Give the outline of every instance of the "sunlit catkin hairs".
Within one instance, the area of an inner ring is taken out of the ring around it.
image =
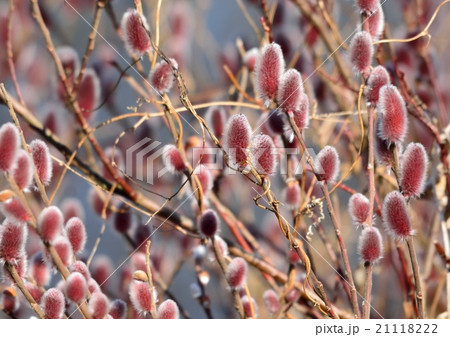
[[[57,236],[61,233],[63,224],[63,216],[61,212],[58,207],[54,206],[50,206],[42,210],[38,218],[38,228],[41,236],[44,241],[51,242],[56,239]]]
[[[386,85],[390,84],[390,78],[387,69],[380,65],[374,68],[371,72],[367,82],[366,91],[365,91],[367,102],[373,105],[377,105],[379,98],[379,93],[381,88]]]
[[[83,300],[87,293],[87,282],[85,278],[80,272],[75,272],[70,274],[66,281],[65,286],[65,293],[68,299],[69,299],[75,303],[79,303]]]
[[[250,160],[252,164],[258,173],[266,175],[271,175],[274,173],[277,166],[277,155],[276,151],[275,146],[271,137],[263,134],[260,134],[253,137],[251,141],[250,151]]]
[[[20,143],[20,139],[18,130],[16,126],[12,123],[9,122],[4,124],[0,128],[0,171],[8,172],[12,170],[16,164],[16,160],[19,153]]]
[[[148,31],[148,24],[146,18],[138,13],[135,9],[128,9],[123,15],[121,22],[121,27],[124,41],[127,49],[129,53],[134,54],[141,55],[150,50],[151,46],[151,42],[147,33],[146,28]]]
[[[271,43],[263,47],[255,65],[255,86],[259,96],[263,100],[266,105],[277,98],[279,83],[281,77],[284,72],[285,64],[281,48],[277,43]]]
[[[361,233],[359,238],[358,245],[358,251],[361,258],[363,262],[376,263],[382,257],[383,247],[382,238],[378,228],[371,226],[372,227],[368,227],[364,228]]]
[[[63,314],[65,306],[65,299],[63,293],[59,289],[55,288],[51,288],[45,292],[41,300],[41,306],[47,319],[60,319]]]
[[[173,77],[171,66],[164,60],[157,63],[150,73],[149,79],[151,86],[161,94],[168,93],[171,89],[173,85],[174,81],[174,75]],[[177,68],[178,66],[177,62],[173,59],[169,59],[174,67]]]
[[[373,52],[372,39],[370,34],[364,30],[360,32],[356,33],[351,42],[350,47],[351,62],[355,71],[361,74],[366,77],[370,74],[370,67],[372,60]]]
[[[338,177],[340,169],[340,162],[339,157],[335,148],[327,145],[319,152],[316,158],[314,163],[314,167],[318,175],[318,179],[327,182],[335,182]]]
[[[41,140],[37,139],[32,141],[29,145],[32,155],[34,164],[36,168],[37,174],[42,183],[46,186],[50,184],[52,176],[53,171],[52,162],[49,150],[47,144]]]
[[[231,116],[225,128],[224,139],[224,148],[227,152],[229,156],[228,159],[231,165],[236,165],[240,164],[246,160],[247,156],[246,152],[251,140],[252,130],[247,118],[242,114],[238,114]]]
[[[426,176],[428,165],[428,156],[422,144],[418,143],[410,143],[406,148],[401,157],[400,168],[400,185],[403,193],[406,197],[413,196],[418,196],[424,192]]]
[[[238,257],[233,259],[227,267],[226,274],[226,278],[230,286],[235,289],[241,289],[245,285],[247,277],[248,268],[247,263],[243,258]]]
[[[404,197],[401,193],[397,191],[393,191],[386,196],[383,204],[382,211],[383,224],[386,230],[390,236],[397,240],[405,240],[409,236],[414,234],[411,223],[406,201]]]
[[[169,299],[163,302],[162,302],[158,309],[157,315],[158,314],[158,319],[178,319],[179,317],[179,311],[178,306],[174,300]]]
[[[379,135],[384,140],[390,143],[399,143],[403,141],[407,132],[407,114],[405,102],[396,87],[392,85],[385,85],[380,89],[378,107],[380,115]]]
[[[277,101],[279,105],[279,109],[285,112],[298,110],[300,106],[300,100],[301,96],[304,92],[301,74],[297,70],[293,69],[289,69],[281,76],[278,90]]]
[[[20,222],[6,218],[0,226],[0,263],[8,262],[13,263],[24,255],[25,251],[25,246],[27,238],[28,232],[27,228],[25,223]]]
[[[67,237],[72,245],[73,251],[76,254],[82,252],[84,248],[86,241],[86,231],[85,226],[81,219],[77,218],[78,217],[73,217],[66,223],[65,228]]]
[[[352,223],[356,226],[363,226],[367,219],[369,212],[370,204],[369,206],[369,201],[365,196],[360,193],[354,193],[349,200],[348,209],[351,217]]]

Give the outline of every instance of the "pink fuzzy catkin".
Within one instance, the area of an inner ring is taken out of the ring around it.
[[[161,319],[178,319],[179,317],[179,311],[178,306],[175,301],[169,299],[163,302],[162,302],[158,309],[158,318]]]
[[[170,144],[169,144],[165,146],[164,145],[162,158],[163,160],[164,165],[172,174],[183,172],[186,168],[187,167],[184,160],[183,159],[179,150],[174,145]]]
[[[83,117],[87,120],[91,119],[95,110],[100,104],[101,90],[100,81],[95,71],[91,68],[87,68],[80,83],[77,96],[77,101],[81,111]]]
[[[8,172],[13,170],[16,164],[16,160],[19,153],[20,143],[19,131],[16,126],[12,123],[9,122],[4,124],[0,128],[0,171],[4,172]]]
[[[300,103],[301,96],[304,92],[301,74],[297,70],[293,69],[289,69],[281,76],[278,91],[277,101],[279,109],[285,112],[299,110],[301,101]]]
[[[209,168],[206,166],[202,164],[201,164],[196,167],[194,171],[194,175],[198,178],[199,181],[204,195],[206,196],[213,187],[213,178]]]
[[[109,305],[109,301],[108,299],[103,293],[99,292],[94,292],[91,296],[90,300],[89,301],[89,309],[92,314],[93,319],[104,319],[108,312]]]
[[[290,210],[294,210],[298,208],[300,204],[301,189],[297,180],[296,180],[289,183],[288,184],[284,190],[283,195],[284,193],[284,201],[287,206]]]
[[[68,238],[75,254],[80,253],[84,248],[86,241],[86,232],[85,227],[81,219],[77,218],[78,217],[73,217],[67,222],[65,227],[66,231],[67,238]]]
[[[112,301],[110,305],[109,312],[109,316],[110,314],[113,319],[125,319],[127,315],[127,303],[120,299],[115,299],[117,300]]]
[[[44,241],[51,242],[56,239],[57,236],[61,233],[63,224],[63,216],[61,212],[57,206],[51,206],[44,209],[40,214],[38,218],[38,228],[41,236]]]
[[[279,83],[281,77],[284,72],[285,64],[281,48],[278,44],[272,43],[263,47],[256,63],[255,68],[255,86],[259,96],[264,100],[266,104],[277,98]]]
[[[267,135],[260,134],[253,137],[251,142],[250,151],[250,160],[252,164],[258,173],[266,175],[271,175],[274,173],[277,166],[277,155],[275,147],[272,138]]]
[[[370,13],[376,10],[380,5],[379,0],[356,0],[356,2],[362,12]]]
[[[129,53],[141,55],[150,50],[151,46],[151,42],[147,33],[148,25],[146,18],[138,13],[135,9],[128,9],[124,14],[121,21],[121,27],[124,41],[127,49]]]
[[[53,171],[52,162],[49,150],[47,145],[41,140],[36,139],[32,141],[29,145],[32,155],[34,164],[36,168],[37,174],[42,183],[45,186],[49,185],[51,181]]]
[[[51,288],[45,292],[41,300],[41,306],[45,315],[46,319],[60,319],[63,314],[65,306],[65,299],[63,293],[59,289],[55,288]]]
[[[368,79],[367,84],[366,91],[365,91],[367,102],[373,105],[377,105],[379,98],[379,93],[381,88],[386,85],[390,84],[390,78],[388,73],[385,67],[380,65],[373,68],[373,69]]]
[[[8,262],[13,263],[20,259],[24,256],[25,252],[25,246],[27,238],[28,232],[27,228],[25,223],[20,222],[6,218],[0,226],[0,263]]]
[[[151,86],[157,91],[161,94],[168,93],[171,89],[173,85],[174,81],[174,75],[172,74],[172,70],[169,64],[164,60],[163,60],[158,63],[154,67],[149,76],[149,81]],[[170,59],[172,65],[176,68],[178,68],[178,64],[174,59]]]
[[[152,310],[152,306],[151,295],[148,283],[137,280],[131,280],[129,288],[129,294],[131,302],[134,308],[141,314],[146,314]]]
[[[247,118],[242,114],[236,114],[231,117],[227,123],[225,128],[224,141],[224,147],[227,152],[229,156],[229,160],[231,165],[237,165],[242,163],[246,160],[247,156],[246,150],[250,143],[251,138],[252,130]]]
[[[46,262],[42,253],[39,252],[32,256],[29,267],[29,274],[35,281],[38,286],[41,287],[48,285],[51,277],[50,272],[50,265]]]
[[[403,141],[406,135],[407,129],[407,114],[405,102],[396,87],[392,85],[385,85],[380,90],[378,107],[380,114],[379,134],[382,139],[390,143],[399,143]]]
[[[90,280],[91,276],[89,271],[88,268],[84,262],[80,261],[76,261],[71,265],[70,270],[72,273],[77,272],[83,275],[87,282],[88,281]]]
[[[17,157],[16,166],[13,171],[12,175],[14,180],[20,189],[24,190],[30,187],[33,179],[33,173],[34,169],[33,162],[31,158],[25,150],[21,149],[18,153]]]
[[[301,93],[299,100],[299,104],[298,109],[292,111],[294,121],[296,125],[299,130],[302,130],[308,126],[309,122],[309,100],[306,94],[305,93]]]
[[[213,106],[208,109],[205,114],[205,120],[208,125],[213,131],[215,136],[220,139],[224,135],[226,123],[228,119],[228,114],[227,110],[223,107],[219,107]]]
[[[373,41],[377,41],[380,37],[383,32],[384,28],[385,21],[383,9],[382,10],[381,6],[369,16],[367,17],[368,29]]]
[[[365,196],[360,193],[354,193],[349,200],[349,206],[348,204],[349,213],[351,217],[353,224],[357,226],[363,226],[366,222],[370,207],[369,204],[369,200]]]
[[[364,76],[368,76],[370,73],[370,67],[372,60],[373,52],[372,39],[370,34],[365,31],[357,32],[351,41],[350,48],[351,62],[356,72],[360,73]]]
[[[27,222],[30,218],[30,217],[27,211],[20,200],[19,199],[14,197],[8,200],[1,205],[0,204],[0,208],[2,212],[6,216],[21,222]]]
[[[418,196],[423,193],[425,187],[425,183],[428,164],[428,156],[422,144],[418,143],[410,143],[406,148],[401,158],[400,167],[400,184],[403,194],[408,197],[411,196]]]
[[[65,293],[68,298],[75,303],[80,303],[85,297],[87,293],[87,282],[85,278],[82,274],[77,272],[72,272],[69,276],[66,281],[65,286]]]
[[[243,258],[238,257],[233,259],[227,267],[226,274],[226,278],[229,284],[232,288],[239,289],[243,287],[246,282],[247,275],[248,269],[247,263]]]
[[[318,175],[319,180],[322,180],[328,182],[335,182],[338,177],[340,169],[340,162],[339,157],[335,148],[327,145],[319,152],[315,160],[314,166],[316,171]]]
[[[273,314],[278,311],[280,305],[278,296],[274,290],[270,289],[269,289],[264,292],[263,296],[263,300],[267,310],[270,314]]]
[[[405,198],[401,193],[397,191],[393,191],[388,194],[385,198],[382,209],[383,224],[387,231],[394,239],[399,240],[405,240],[409,236],[414,234],[414,231],[412,229],[411,222]]]
[[[383,246],[382,239],[381,235],[377,227],[367,227],[362,230],[359,238],[358,245],[358,251],[361,258],[364,262],[375,263],[382,257]]]
[[[60,258],[62,262],[65,266],[69,266],[71,264],[73,256],[73,252],[72,247],[68,239],[64,236],[59,236],[53,241],[53,245],[55,250]]]

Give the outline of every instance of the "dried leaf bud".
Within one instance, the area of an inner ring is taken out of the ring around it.
[[[131,280],[129,288],[129,294],[131,302],[134,308],[141,314],[146,314],[152,310],[152,306],[151,295],[148,283],[136,280]]]
[[[2,125],[0,129],[0,171],[7,172],[12,171],[16,164],[17,157],[19,153],[20,145],[20,141],[19,132],[16,126],[12,123],[9,122]]]
[[[100,103],[101,92],[100,81],[96,73],[93,69],[87,68],[80,83],[77,96],[77,101],[80,108],[82,114],[86,120],[90,119]]]
[[[351,42],[350,47],[351,61],[354,68],[356,72],[360,73],[364,76],[368,76],[370,73],[370,67],[372,60],[373,52],[372,39],[370,34],[365,31],[362,31],[355,34]]]
[[[369,200],[365,196],[360,193],[355,193],[350,197],[348,207],[350,216],[354,225],[359,226],[364,226],[368,216],[370,207],[369,204]]]
[[[186,165],[184,160],[183,159],[179,150],[174,145],[170,144],[165,146],[164,145],[162,158],[163,160],[164,166],[173,174],[182,172],[186,169]]]
[[[229,284],[232,288],[239,289],[243,287],[246,282],[248,268],[247,263],[243,258],[238,257],[233,259],[227,267],[226,274],[226,278]]]
[[[178,319],[179,317],[179,311],[178,306],[175,301],[169,299],[163,302],[162,302],[158,309],[158,318],[161,319]]]
[[[82,221],[82,220],[76,217],[73,217],[67,222],[65,227],[67,236],[69,240],[75,254],[80,253],[84,248],[86,241],[86,233],[85,226]]]
[[[114,213],[113,220],[112,218],[114,229],[119,233],[125,233],[130,229],[133,224],[133,218],[132,214],[128,208],[124,206],[122,206],[119,210],[118,212]]]
[[[63,293],[59,289],[55,288],[51,288],[45,292],[42,298],[41,302],[41,306],[45,315],[46,319],[58,319],[62,318],[65,306],[65,299]]]
[[[0,227],[0,262],[7,262],[14,263],[24,255],[26,242],[28,233],[27,227],[24,223],[20,222],[7,218],[5,219]]]
[[[401,158],[400,167],[400,184],[403,193],[406,197],[413,196],[418,196],[423,193],[425,186],[426,176],[428,164],[428,156],[422,144],[418,143],[410,143],[406,148]]]
[[[120,299],[115,299],[117,300],[112,301],[110,305],[109,311],[109,315],[114,319],[125,319],[127,316],[127,305],[124,301]]]
[[[33,174],[34,168],[33,163],[31,158],[25,150],[21,149],[18,151],[16,166],[14,170],[12,175],[14,180],[20,189],[24,190],[30,187],[33,179]]]
[[[56,251],[62,262],[65,266],[69,266],[71,264],[73,256],[73,252],[72,247],[68,239],[64,236],[59,236],[53,241],[53,245]]]
[[[108,314],[109,302],[108,298],[102,293],[100,292],[96,292],[91,295],[90,301],[89,299],[89,309],[92,314],[93,319],[104,319],[107,314]]]
[[[63,224],[63,216],[61,211],[55,206],[51,206],[44,209],[40,214],[38,218],[38,228],[41,236],[44,241],[51,242],[56,239],[57,236],[61,233]]]
[[[388,73],[385,67],[379,65],[374,68],[371,73],[368,79],[366,90],[366,96],[367,102],[373,105],[377,105],[379,100],[379,93],[381,88],[386,85],[390,84],[390,78]]]
[[[382,238],[379,230],[375,227],[371,227],[367,226],[367,227],[363,229],[360,235],[358,243],[358,251],[361,258],[364,262],[376,263],[382,256],[383,247]]]
[[[252,131],[251,127],[246,116],[242,114],[236,114],[231,117],[228,122],[225,129],[224,140],[224,147],[227,152],[229,156],[229,161],[231,165],[238,165],[246,161],[247,155],[246,150],[250,143]]]
[[[42,183],[46,186],[50,184],[52,176],[53,170],[52,162],[48,146],[41,140],[37,139],[32,141],[29,145],[32,155],[34,164],[36,168],[37,174]]]
[[[90,273],[88,269],[88,268],[84,262],[80,261],[76,261],[71,265],[70,270],[73,274],[74,273],[76,272],[81,274],[86,280],[87,282],[91,277]]]
[[[271,100],[275,100],[277,98],[279,82],[285,68],[285,64],[281,47],[274,42],[263,47],[255,66],[255,84],[256,90],[261,98],[268,104]]]
[[[250,151],[250,158],[251,162],[258,173],[266,175],[271,175],[275,172],[277,165],[277,155],[275,147],[272,138],[267,135],[260,134],[253,137],[251,142]]]
[[[151,87],[161,94],[168,93],[171,89],[173,85],[174,81],[174,75],[172,74],[172,70],[169,64],[164,60],[163,60],[158,63],[154,67],[149,76],[149,80]],[[173,59],[169,59],[175,68],[178,68],[178,63]]]
[[[201,216],[199,222],[200,231],[204,236],[209,237],[213,237],[217,231],[220,222],[219,218],[217,214],[214,210],[210,209],[207,209]]]
[[[29,274],[35,281],[38,286],[41,287],[48,285],[51,277],[50,274],[50,267],[47,262],[46,262],[42,253],[38,252],[31,258],[31,262],[29,268]]]
[[[278,311],[280,305],[278,296],[273,289],[269,289],[264,292],[263,296],[263,300],[267,310],[270,314],[273,314]]]
[[[87,293],[87,282],[84,276],[81,273],[75,272],[70,274],[66,281],[65,286],[65,293],[68,299],[69,299],[75,303],[80,303],[85,297]]]
[[[138,13],[135,9],[128,9],[124,14],[121,21],[121,27],[125,44],[126,47],[129,53],[141,55],[150,50],[151,44],[149,37],[146,31],[146,28],[148,31],[148,24],[146,18]]]
[[[263,123],[267,123],[269,131],[270,131],[269,135],[279,135],[283,134],[286,125],[284,120],[284,116],[280,111],[279,109],[274,109],[264,116]],[[262,132],[267,134],[266,131],[265,133],[262,127],[261,128]]]
[[[281,76],[278,91],[277,102],[280,109],[285,112],[298,110],[300,106],[300,97],[304,92],[303,83],[301,75],[297,70],[293,69],[289,69]]]
[[[314,166],[316,171],[318,175],[319,180],[322,180],[326,182],[335,182],[338,177],[340,169],[340,162],[339,157],[335,148],[327,145],[319,152],[315,160]]]
[[[18,198],[12,198],[2,204],[1,206],[1,210],[5,216],[12,218],[20,222],[27,222],[30,218],[30,217],[28,213]]]
[[[405,240],[409,236],[414,234],[414,231],[412,229],[411,222],[408,211],[406,201],[402,194],[397,191],[393,191],[388,194],[385,198],[382,209],[382,213],[383,223],[387,231],[394,239],[399,240]]]
[[[403,141],[406,135],[407,129],[407,114],[405,102],[396,87],[392,85],[386,85],[380,89],[378,106],[380,114],[379,136],[390,143],[398,143]]]
[[[135,280],[143,282],[148,282],[148,277],[147,273],[142,270],[137,270],[133,273],[132,278]]]

